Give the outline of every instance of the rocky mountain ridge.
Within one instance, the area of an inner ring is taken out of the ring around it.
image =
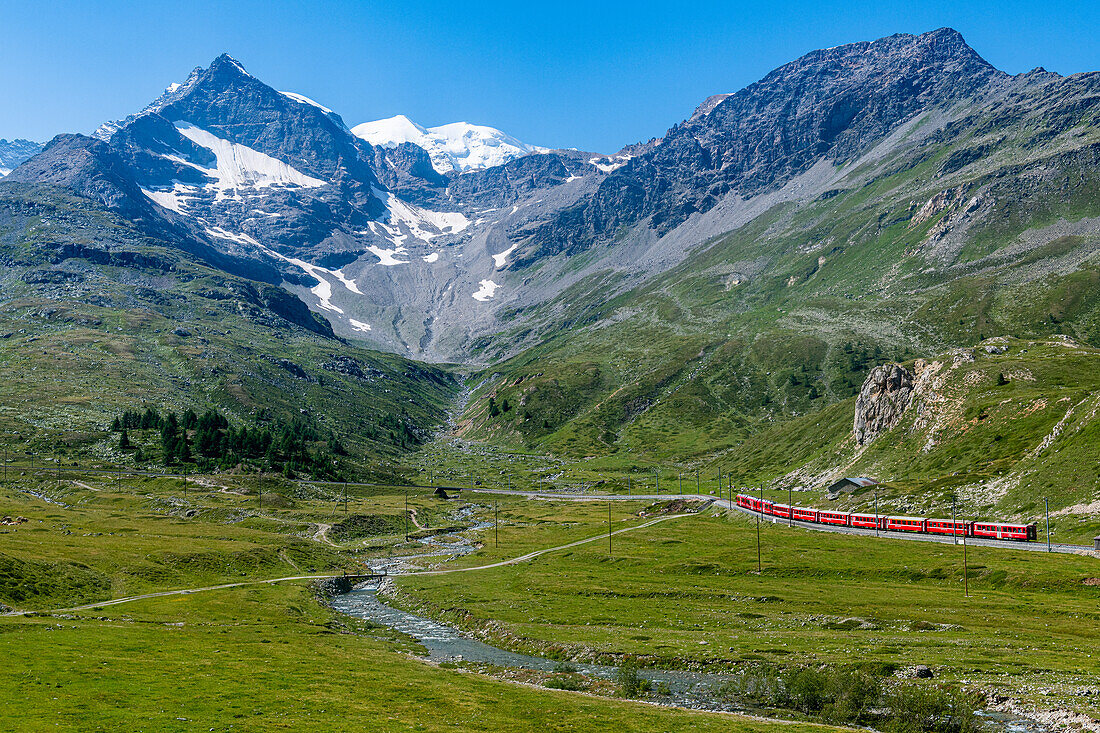
[[[43,144],[23,139],[0,139],[0,177],[5,176],[20,164],[42,150]]]
[[[738,92],[712,96],[662,137],[607,156],[574,151],[535,152],[485,169],[440,173],[430,151],[404,140],[374,146],[353,134],[336,113],[299,94],[279,92],[248,74],[240,63],[225,55],[170,89],[144,111],[97,131],[156,213],[139,215],[184,227],[209,247],[255,271],[269,272],[332,324],[336,333],[417,358],[487,363],[523,351],[575,322],[569,313],[581,303],[613,300],[698,259],[706,244],[785,206],[809,213],[900,170],[911,169],[950,151],[934,173],[910,193],[921,200],[911,226],[930,221],[934,229],[917,249],[935,267],[952,267],[973,226],[991,217],[1005,179],[990,179],[980,191],[964,181],[1016,147],[1016,132],[991,136],[990,130],[1018,131],[1043,118],[1054,137],[1031,142],[1030,160],[1049,150],[1075,156],[1088,155],[1085,139],[1069,133],[1092,116],[1094,79],[1084,75],[1067,78],[1039,71],[1010,78],[981,59],[954,30],[942,29],[918,36],[901,35],[809,53]],[[771,255],[722,264],[726,283],[743,283],[767,271]]]

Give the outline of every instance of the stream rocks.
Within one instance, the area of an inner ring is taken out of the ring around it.
[[[897,424],[910,403],[913,390],[914,374],[899,364],[887,364],[873,368],[862,386],[856,402],[853,429],[854,436],[858,445],[867,445],[880,434],[889,430]]]

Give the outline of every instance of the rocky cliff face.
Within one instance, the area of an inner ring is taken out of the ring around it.
[[[910,403],[914,382],[914,374],[899,364],[887,364],[873,368],[861,388],[856,402],[853,431],[857,444],[865,445],[875,439],[878,435],[891,429],[897,424]]]
[[[816,51],[777,69],[759,81],[733,94],[712,96],[689,119],[677,125],[648,150],[606,176],[595,195],[544,228],[532,240],[532,254],[581,251],[625,226],[644,221],[659,234],[666,233],[695,213],[708,211],[732,191],[747,197],[778,186],[824,159],[839,163],[853,159],[877,143],[900,122],[926,108],[968,98],[1005,75],[988,64],[952,29],[942,29],[918,36],[904,34]]]
[[[41,151],[43,144],[23,139],[16,139],[10,140],[0,139],[0,178],[29,158]]]

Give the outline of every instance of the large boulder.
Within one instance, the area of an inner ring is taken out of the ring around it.
[[[854,437],[859,445],[865,445],[882,433],[891,429],[897,424],[910,402],[913,389],[914,374],[899,364],[886,364],[873,368],[862,386],[856,402],[853,429]]]

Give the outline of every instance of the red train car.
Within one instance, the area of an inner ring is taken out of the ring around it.
[[[818,510],[818,522],[826,524],[845,526],[849,526],[849,514],[844,512],[825,510]]]
[[[971,523],[970,536],[1028,541],[1037,539],[1037,523],[1023,524],[1015,524],[988,522],[975,522]]]
[[[804,507],[792,507],[793,519],[798,521],[813,522],[817,522],[819,513],[818,510]]]
[[[962,520],[936,519],[927,519],[926,522],[927,527],[925,531],[931,534],[937,534],[961,536],[972,536],[970,523]]]
[[[870,528],[884,528],[884,517],[872,514],[851,513],[849,516],[849,526],[853,527]]]
[[[927,521],[925,518],[913,517],[895,517],[891,516],[886,518],[885,523],[885,529],[896,531],[923,533],[927,532]]]
[[[833,525],[929,534],[982,537],[1026,541],[1037,539],[1037,523],[1021,524],[990,522],[971,522],[963,520],[933,519],[917,517],[884,516],[862,513],[850,513],[785,505],[744,494],[737,494],[737,506],[778,518]]]

